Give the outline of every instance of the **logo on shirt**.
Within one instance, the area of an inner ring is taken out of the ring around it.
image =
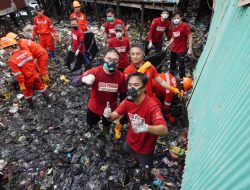
[[[84,19],[83,15],[81,18],[80,16],[80,20],[84,20]]]
[[[145,119],[141,117],[137,114],[134,114],[128,113],[129,118],[132,124],[132,122],[140,122],[145,123]]]
[[[98,91],[111,92],[117,92],[118,90],[118,84],[114,83],[109,83],[99,82],[98,85]]]
[[[115,48],[119,53],[126,52],[126,46],[123,46],[119,47],[115,47]]]
[[[164,32],[165,31],[166,27],[158,26],[157,25],[156,31]]]
[[[72,33],[72,38],[75,40],[77,40],[77,35],[73,34]]]
[[[154,118],[158,119],[162,119],[163,117],[161,113],[159,112],[157,112],[156,115],[156,117]]]
[[[27,57],[27,53],[26,52],[16,57],[17,60],[21,59],[25,59],[23,58]]]
[[[37,24],[47,24],[47,20],[41,21],[37,20]]]
[[[115,32],[114,28],[110,29],[109,30],[109,34],[115,34]]]
[[[178,32],[173,32],[173,37],[177,38],[178,37],[180,36],[180,31],[176,31]]]

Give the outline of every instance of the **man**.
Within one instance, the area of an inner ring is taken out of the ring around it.
[[[107,21],[105,24],[105,36],[103,44],[103,46],[105,46],[107,42],[107,40],[112,38],[116,36],[115,30],[114,29],[117,24],[121,24],[123,28],[124,34],[122,35],[127,36],[128,36],[126,31],[124,23],[121,20],[114,17],[114,10],[112,8],[108,8],[106,11]]]
[[[11,38],[15,40],[17,40],[17,44],[20,48],[22,50],[26,50],[30,51],[34,59],[36,59],[37,66],[42,79],[44,83],[46,83],[47,86],[49,81],[50,81],[47,68],[48,56],[48,55],[45,49],[41,46],[33,41],[25,39],[19,38],[19,36],[17,34],[10,32],[6,35],[6,37]]]
[[[152,92],[152,83],[154,79],[160,86],[161,86],[166,89],[168,89],[173,92],[177,94],[181,94],[181,93],[178,88],[172,87],[171,85],[167,84],[167,82],[163,80],[162,79],[158,74],[154,66],[149,62],[144,63],[144,56],[145,56],[144,52],[143,47],[137,44],[133,46],[130,51],[130,55],[132,63],[124,70],[125,77],[126,77],[130,74],[138,71],[139,72],[145,74],[148,78],[148,82],[146,86],[146,94],[151,97],[155,97],[154,96]]]
[[[156,95],[161,101],[162,105],[162,111],[164,115],[165,118],[169,120],[170,123],[174,123],[175,121],[174,117],[171,114],[171,109],[170,111],[172,101],[173,99],[174,93],[167,89],[167,90],[161,86],[154,80],[152,85],[153,91]],[[163,80],[167,82],[170,86],[177,87],[177,83],[176,80],[172,74],[168,72],[160,74],[159,75],[162,79]]]
[[[9,65],[12,71],[12,73],[16,78],[19,84],[20,89],[27,100],[29,104],[30,108],[34,108],[34,105],[32,100],[33,92],[33,88],[41,92],[49,104],[50,100],[48,93],[35,68],[34,60],[31,53],[29,51],[25,50],[21,50],[17,48],[16,44],[17,44],[16,40],[10,38],[4,37],[0,39],[0,48],[3,48],[10,56],[8,62]]]
[[[186,54],[191,56],[192,52],[192,34],[188,23],[186,23],[182,22],[182,13],[178,12],[177,12],[173,14],[173,19],[172,17],[173,22],[172,33],[172,37],[170,41],[167,45],[166,47],[169,48],[172,44],[171,52],[171,56],[170,73],[174,75],[177,65],[176,66],[176,61],[178,61],[179,67],[179,75],[181,79],[185,76],[185,68],[184,59]],[[188,50],[187,47],[187,41],[188,43]]]
[[[168,38],[169,40],[171,37],[171,33],[169,28],[170,24],[170,21],[168,20],[169,16],[169,11],[164,9],[161,14],[161,17],[160,17],[153,19],[153,20],[150,26],[148,36],[148,42],[146,45],[145,54],[147,55],[153,47],[154,45],[156,52],[161,52],[162,50],[163,38],[164,32]]]
[[[130,125],[128,129],[126,140],[124,147],[125,151],[136,157],[139,161],[140,166],[143,168],[144,174],[144,182],[149,183],[150,181],[150,171],[153,166],[153,161],[154,151],[157,139],[158,136],[162,136],[168,134],[168,130],[162,114],[160,109],[157,103],[150,97],[145,94],[146,86],[148,79],[144,74],[137,72],[129,75],[127,79],[128,96],[115,110],[109,107],[105,107],[103,115],[111,122],[115,120],[124,114],[128,117],[129,123]],[[111,113],[112,109],[114,111]]]
[[[90,68],[90,64],[88,59],[87,56],[86,58],[84,41],[85,37],[83,32],[78,26],[77,20],[78,19],[74,18],[72,19],[71,20],[71,34],[72,40],[71,44],[68,49],[69,50],[68,55],[66,62],[66,65],[70,70],[75,71],[79,69],[85,64],[85,70],[91,69]],[[71,68],[70,64],[72,64],[72,63],[76,58],[76,65]]]
[[[123,36],[124,32],[123,27],[121,24],[117,24],[115,27],[115,31],[116,37],[113,38],[109,40],[108,45],[109,48],[115,48],[119,53],[119,58],[118,65],[117,69],[123,72],[125,68],[129,65],[129,62],[128,53],[130,49],[130,43],[128,38]]]
[[[86,118],[88,126],[93,126],[97,124],[102,117],[103,124],[105,131],[109,131],[110,123],[108,120],[103,117],[103,112],[108,102],[109,106],[114,110],[117,106],[117,100],[118,92],[120,95],[121,102],[126,96],[126,90],[127,92],[126,85],[124,75],[120,71],[116,69],[118,62],[119,58],[119,54],[116,49],[111,48],[106,51],[103,61],[105,65],[93,68],[84,73],[81,77],[76,79],[72,84],[74,86],[78,86],[79,82],[79,79],[85,84],[92,86],[91,88],[90,97],[88,104],[87,113],[87,118]]]
[[[74,12],[70,15],[70,19],[71,21],[74,17],[75,18],[77,19],[79,28],[84,32],[87,31],[88,26],[87,28],[88,21],[87,23],[86,15],[82,13],[80,9],[81,7],[80,3],[78,1],[74,1],[73,4]]]
[[[55,59],[55,49],[53,37],[54,37],[57,42],[59,42],[59,38],[53,26],[51,19],[44,15],[44,11],[40,6],[36,6],[36,11],[37,15],[34,19],[34,26],[33,31],[31,37],[32,42],[35,38],[38,33],[39,37],[40,45],[44,48],[49,50],[49,56],[51,59]]]

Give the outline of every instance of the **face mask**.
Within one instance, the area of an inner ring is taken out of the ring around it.
[[[78,29],[78,26],[73,26],[72,28],[76,30]]]
[[[177,25],[180,23],[180,20],[178,19],[174,19],[173,22],[176,26]]]
[[[137,89],[133,87],[132,87],[128,90],[127,95],[127,100],[133,102],[134,102],[138,94],[138,91],[142,89],[143,87]]]
[[[110,73],[114,73],[116,69],[117,65],[117,62],[113,61],[107,62],[106,60],[104,63],[104,68],[108,70]]]
[[[162,17],[163,19],[167,19],[169,17],[168,14],[163,14]]]
[[[111,22],[113,21],[113,17],[112,16],[108,16],[107,19],[110,23]]]
[[[117,38],[121,38],[122,36],[122,32],[117,32],[116,35]]]

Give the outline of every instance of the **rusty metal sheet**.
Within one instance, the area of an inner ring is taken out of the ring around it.
[[[13,1],[18,9],[21,9],[27,6],[28,6],[28,1],[26,0],[13,0]]]
[[[27,6],[28,6],[28,1],[26,0],[3,0],[5,1],[1,1],[0,6],[0,16],[6,15],[15,11],[18,9],[21,9]]]

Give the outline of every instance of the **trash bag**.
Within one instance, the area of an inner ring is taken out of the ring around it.
[[[150,63],[153,64],[158,72],[161,72],[161,69],[165,61],[167,54],[166,50],[165,52],[164,50],[163,52],[157,53],[149,56],[145,58],[145,62],[146,61],[152,62]]]
[[[84,42],[85,46],[87,55],[88,53],[89,59],[92,61],[93,60],[95,56],[98,52],[99,51],[97,46],[94,33],[92,31],[89,31],[85,32],[85,40]]]

